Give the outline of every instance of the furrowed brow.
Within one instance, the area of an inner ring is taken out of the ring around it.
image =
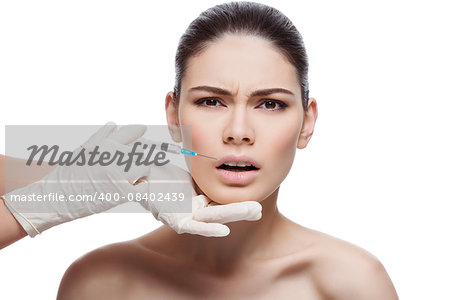
[[[250,95],[250,97],[259,96],[266,96],[277,93],[282,93],[292,95],[294,95],[294,93],[286,89],[282,88],[267,88],[269,89],[254,90]],[[228,96],[232,96],[232,93],[229,91],[221,88],[209,86],[198,86],[189,89],[189,93],[191,91],[199,90],[197,91],[204,91],[211,92],[216,94]]]
[[[250,94],[250,97],[257,96],[266,96],[277,93],[282,93],[292,95],[294,95],[294,93],[286,89],[282,88],[271,88],[267,89],[263,89],[254,91]]]
[[[189,89],[189,92],[194,91],[204,91],[211,92],[217,94],[228,96],[232,96],[231,92],[227,90],[221,88],[209,86],[198,86]]]

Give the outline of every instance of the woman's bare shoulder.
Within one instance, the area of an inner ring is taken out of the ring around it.
[[[58,293],[57,300],[86,299],[126,299],[127,295],[136,284],[136,266],[134,265],[137,257],[141,257],[144,250],[139,245],[132,241],[113,244],[101,247],[86,254],[74,261],[66,271],[61,281]]]
[[[334,299],[380,299],[393,300],[398,298],[393,285],[383,265],[378,258],[366,250],[351,243],[318,231],[308,229],[314,241],[311,253],[315,253],[311,257],[311,275],[321,291],[326,295],[333,296]]]

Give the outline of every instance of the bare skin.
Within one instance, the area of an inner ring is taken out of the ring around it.
[[[0,226],[1,230],[0,237],[0,249],[1,249],[19,240],[27,235],[26,231],[23,228],[17,221],[14,217],[12,213],[8,210],[4,202],[4,199],[0,198]]]
[[[6,158],[4,155],[0,155],[0,196],[39,180],[53,170],[54,166],[49,166],[45,164],[41,166],[32,168],[25,166],[24,160],[10,157]],[[20,224],[14,217],[12,213],[8,210],[4,202],[4,199],[0,198],[0,249],[1,249],[27,236],[26,232]],[[8,171],[14,171],[14,174],[7,174],[11,178],[22,178],[21,174],[28,174],[26,178],[30,178],[30,172],[33,172],[35,180],[21,180],[13,181],[9,180],[7,186],[6,183],[5,175],[6,169],[6,159],[8,159]]]
[[[173,93],[169,92],[166,97],[166,115],[174,141],[183,140],[184,133],[176,128],[180,125],[189,125],[192,129],[192,150],[207,155],[245,155],[253,158],[260,166],[257,176],[250,182],[243,184],[230,183],[220,175],[212,160],[194,159],[190,170],[198,193],[202,193],[219,205],[238,201],[255,200],[260,202],[263,208],[261,219],[253,222],[243,221],[228,224],[231,233],[227,237],[211,238],[186,234],[179,235],[164,226],[138,239],[103,247],[84,256],[72,264],[62,279],[57,299],[259,299],[343,299],[347,300],[398,299],[392,283],[384,268],[377,258],[361,248],[319,232],[301,226],[285,218],[277,209],[278,192],[281,184],[291,168],[296,150],[305,148],[312,136],[317,115],[317,107],[315,98],[309,98],[307,111],[302,110],[301,90],[296,77],[296,70],[282,54],[267,41],[257,37],[228,35],[206,47],[200,54],[190,59],[182,84],[179,103],[175,103]],[[266,93],[273,88],[281,88],[291,92]],[[281,201],[297,201],[296,197]],[[287,105],[280,109],[279,102]],[[205,86],[214,88],[205,91]],[[255,93],[264,90],[263,95]]]
[[[252,223],[250,239],[260,235],[269,235],[268,244],[235,258],[205,257],[201,248],[193,241],[209,239],[199,236],[193,239],[185,234],[179,235],[164,226],[138,239],[107,246],[89,253],[72,264],[62,280],[57,299],[235,299],[373,299],[398,299],[393,285],[383,266],[378,259],[366,251],[349,243],[301,226],[287,219],[275,208],[270,211],[264,205],[263,216],[272,213],[271,232],[260,231],[255,228],[263,228],[269,217]],[[230,224],[231,234],[223,239],[223,245],[228,245],[230,240],[245,233],[239,232],[239,227],[246,226],[243,221]],[[235,253],[240,250],[230,250]]]

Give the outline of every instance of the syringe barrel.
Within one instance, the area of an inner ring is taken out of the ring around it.
[[[140,138],[139,141],[146,144],[150,147],[152,146],[150,145],[155,145],[157,150],[163,150],[163,151],[172,153],[177,154],[181,154],[181,146],[164,142],[150,140],[146,138]]]
[[[175,145],[176,144],[165,143],[161,143],[161,150],[172,153],[176,154],[180,154],[181,152],[181,146]]]

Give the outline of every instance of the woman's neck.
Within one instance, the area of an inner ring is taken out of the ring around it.
[[[207,269],[216,271],[227,270],[251,261],[272,259],[278,255],[277,246],[280,245],[280,238],[286,234],[286,219],[279,212],[277,206],[278,189],[262,202],[262,218],[257,221],[244,221],[234,222],[226,224],[230,229],[230,234],[225,237],[206,237],[198,235],[183,234],[179,235],[167,228],[164,229],[164,234],[168,236],[170,243],[178,258],[185,258],[195,263],[197,267],[203,267]]]

